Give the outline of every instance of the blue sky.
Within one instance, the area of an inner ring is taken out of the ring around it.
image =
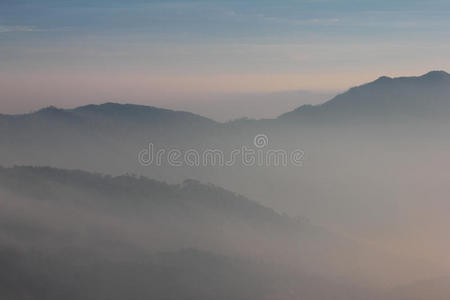
[[[96,102],[125,99],[130,102],[157,104],[174,98],[181,102],[184,95],[190,95],[244,92],[269,92],[300,89],[311,90],[341,90],[385,74],[391,76],[420,74],[432,69],[450,70],[450,1],[437,0],[417,1],[317,0],[301,1],[231,0],[138,1],[102,0],[84,1],[62,0],[1,0],[0,5],[0,87],[3,92],[0,111],[18,111],[51,103],[63,106],[72,106],[82,102]]]

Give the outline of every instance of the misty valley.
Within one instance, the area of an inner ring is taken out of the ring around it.
[[[442,71],[433,71],[422,76],[393,78],[385,77],[349,90],[320,105],[305,105],[272,119],[242,119],[223,123],[191,113],[140,105],[109,103],[66,109],[48,107],[28,114],[0,115],[0,299],[243,299],[442,300],[450,296],[449,181],[450,75]],[[238,159],[232,164],[221,163],[221,156],[244,148],[256,155],[254,164],[244,164]],[[155,149],[165,150],[165,156],[176,151],[175,160],[184,164],[158,163]],[[282,160],[282,153],[298,153],[298,164]],[[269,159],[260,160],[257,155],[271,153]]]

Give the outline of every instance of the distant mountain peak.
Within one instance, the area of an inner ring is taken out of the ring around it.
[[[377,82],[382,82],[391,81],[393,78],[386,76],[382,76],[380,77],[376,80],[374,81]]]
[[[280,118],[284,119],[303,120],[320,119],[321,121],[334,120],[348,120],[357,118],[376,117],[385,118],[388,114],[394,118],[399,115],[423,116],[425,115],[436,116],[438,111],[441,116],[450,111],[450,74],[444,71],[432,71],[420,76],[391,78],[387,76],[381,76],[377,80],[352,88],[347,91],[320,105],[310,106],[302,106],[290,112],[281,115]]]
[[[49,106],[39,110],[33,114],[31,114],[31,116],[36,115],[36,116],[40,116],[46,118],[56,118],[73,117],[70,113],[63,109],[53,106]]]
[[[75,108],[70,111],[78,115],[93,117],[98,117],[98,116],[117,119],[139,121],[181,121],[183,120],[190,123],[197,121],[198,122],[207,122],[211,124],[216,123],[215,121],[199,115],[184,111],[173,110],[151,106],[125,103],[127,104],[120,103],[109,102],[101,104],[91,104]]]
[[[61,112],[64,110],[59,108],[58,108],[54,106],[50,106],[43,108],[37,111],[37,113],[56,113]]]
[[[75,108],[74,111],[78,111],[101,112],[114,112],[140,110],[153,110],[168,111],[167,109],[152,107],[154,106],[148,106],[132,104],[126,104],[111,102],[105,102],[107,103],[97,104],[91,104]]]
[[[387,83],[399,80],[405,80],[433,81],[445,80],[450,79],[450,74],[442,70],[434,70],[436,71],[431,71],[423,75],[414,77],[415,76],[409,77],[395,77],[383,76],[379,77],[376,81],[371,82],[367,84]]]
[[[427,73],[420,77],[420,78],[425,79],[437,80],[446,79],[450,79],[450,74],[442,70],[437,70],[439,71],[431,71]]]

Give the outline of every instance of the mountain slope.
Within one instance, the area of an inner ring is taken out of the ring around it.
[[[417,116],[425,116],[431,113],[436,113],[443,109],[448,113],[450,105],[450,75],[444,71],[432,71],[424,75],[415,77],[404,77],[392,78],[383,76],[374,81],[351,89],[320,105],[305,105],[281,115],[278,119],[284,120],[295,119],[313,119],[325,117],[368,117],[372,115],[387,114],[393,115],[402,114]],[[218,125],[215,121],[189,112],[177,111],[141,105],[110,103],[106,103],[99,105],[88,105],[72,109],[63,110],[53,107],[49,107],[30,114],[18,115],[0,115],[1,125],[12,125],[16,122],[36,122],[40,120],[46,121],[77,120],[99,126],[108,124],[112,122],[125,124],[161,126],[197,127]]]
[[[127,104],[109,103],[98,105],[89,105],[80,107],[73,109],[61,109],[54,107],[48,107],[33,113],[20,115],[0,115],[0,120],[1,130],[6,132],[11,131],[24,134],[28,133],[45,134],[49,134],[65,130],[86,134],[88,133],[117,134],[130,132],[133,130],[152,132],[163,129],[168,131],[175,129],[196,130],[207,127],[212,127],[216,124],[213,120],[187,112],[170,110],[148,106]]]
[[[45,168],[15,167],[0,169],[0,188],[2,192],[2,223],[11,225],[3,227],[3,236],[8,236],[20,243],[29,243],[26,227],[42,241],[55,239],[65,241],[64,237],[54,224],[61,223],[60,228],[75,232],[82,232],[83,224],[77,224],[75,216],[83,218],[87,224],[107,235],[106,239],[118,239],[139,248],[161,251],[176,250],[180,248],[196,248],[245,255],[265,256],[269,245],[274,253],[280,250],[276,243],[286,243],[293,234],[297,234],[299,239],[308,239],[312,236],[322,239],[329,239],[329,233],[306,223],[300,223],[252,201],[215,186],[201,184],[197,181],[189,180],[180,185],[171,185],[141,177],[125,176],[111,177],[84,172]],[[7,230],[18,227],[23,229],[20,236]],[[66,219],[61,219],[60,212],[72,214]],[[259,243],[260,254],[251,247]],[[81,242],[84,238],[76,235],[72,238]],[[109,226],[111,231],[105,230],[104,226]],[[106,250],[100,247],[99,251]]]
[[[106,168],[100,161],[106,159],[111,162],[121,157],[127,156],[134,158],[141,149],[147,146],[150,141],[164,145],[194,143],[198,142],[193,137],[208,136],[217,128],[218,124],[212,120],[190,113],[163,109],[146,106],[126,104],[105,103],[101,105],[90,105],[68,110],[49,107],[31,114],[19,115],[6,115],[0,116],[0,164],[8,165],[17,164],[31,164],[61,166],[60,162],[64,161],[70,164],[63,167],[75,168],[81,161],[88,162],[92,169],[83,164],[83,168],[111,173],[115,172],[113,164],[108,164],[114,169]],[[121,166],[130,165],[129,161]]]
[[[32,120],[40,117],[45,118],[71,118],[90,119],[101,118],[118,121],[125,121],[137,123],[139,122],[146,123],[167,123],[176,121],[181,122],[183,121],[189,123],[201,122],[213,124],[215,122],[210,119],[189,112],[177,111],[149,106],[129,104],[109,103],[82,106],[72,109],[61,109],[51,106],[32,113],[19,115],[9,115],[9,119]],[[0,115],[5,119],[8,115]]]
[[[223,299],[250,300],[256,299],[269,300],[275,299],[292,300],[301,299],[316,300],[330,299],[343,300],[368,300],[372,292],[328,281],[319,277],[269,264],[219,255],[210,252],[188,249],[172,252],[162,252],[150,255],[128,258],[121,261],[97,256],[88,257],[82,253],[76,252],[54,254],[50,255],[36,251],[8,249],[0,249],[0,298],[4,299],[25,300],[29,299],[56,300],[62,299],[73,300],[120,300],[124,299],[137,300],[142,299],[197,300]]]
[[[355,87],[344,93],[337,96],[321,105],[314,106],[308,105],[302,106],[293,111],[283,114],[278,118],[282,120],[289,120],[308,121],[312,120],[329,121],[345,121],[349,118],[354,119],[383,118],[399,118],[403,116],[420,117],[432,117],[437,115],[444,116],[450,112],[450,74],[443,71],[433,71],[419,77],[406,77],[392,78],[384,76],[370,83]]]
[[[325,298],[348,299],[348,294],[359,295],[364,289],[348,286],[344,280],[336,280],[329,274],[327,279],[314,273],[311,266],[302,266],[311,259],[317,263],[329,256],[330,243],[334,243],[339,239],[319,228],[290,218],[218,187],[187,181],[180,185],[170,185],[149,179],[130,176],[111,177],[84,172],[45,168],[16,167],[12,168],[0,168],[0,249],[0,262],[3,266],[0,272],[0,297],[10,297],[21,300],[33,296],[37,299],[140,299],[144,298],[173,299],[297,299],[299,294],[317,300]],[[328,261],[326,271],[330,273]]]
[[[76,251],[115,260],[162,251],[175,251],[186,248],[192,248],[244,259],[260,260],[333,280],[356,283],[369,282],[382,285],[396,281],[403,283],[421,279],[426,270],[434,267],[425,262],[388,253],[352,239],[333,233],[303,221],[290,218],[245,198],[220,188],[190,180],[180,185],[170,185],[142,177],[124,176],[112,177],[84,172],[46,168],[16,167],[0,169],[0,243],[4,246],[13,246],[22,249],[40,249],[46,253],[56,253]]]

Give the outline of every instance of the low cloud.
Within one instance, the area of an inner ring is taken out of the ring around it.
[[[0,25],[0,33],[17,32],[31,32],[40,31],[40,30],[33,26],[22,26],[18,25],[12,26]]]

